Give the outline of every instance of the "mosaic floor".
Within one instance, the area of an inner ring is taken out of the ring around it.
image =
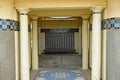
[[[40,70],[36,72],[33,79],[31,80],[89,80],[87,75],[81,70],[77,70],[63,69],[52,69],[48,70]]]

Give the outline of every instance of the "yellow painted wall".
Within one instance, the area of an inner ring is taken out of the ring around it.
[[[29,15],[33,16],[31,15],[35,16],[34,15],[41,17],[52,16],[76,16],[89,15],[91,14],[91,10],[89,9],[77,9],[79,8],[74,9],[70,8],[71,9],[45,9],[35,10],[31,10],[29,14]]]
[[[18,18],[16,10],[14,7],[14,1],[12,0],[0,0],[0,18],[6,19],[10,19],[17,20]]]
[[[81,20],[39,20],[38,22],[38,26],[42,28],[79,28],[81,25]]]
[[[89,34],[89,65],[91,69],[92,67],[92,31],[90,29]],[[92,15],[91,15],[89,20],[89,24],[92,24]],[[89,26],[89,28],[90,28],[90,27]]]
[[[108,1],[107,4],[107,12],[108,18],[116,17],[120,17],[120,0],[106,0]]]

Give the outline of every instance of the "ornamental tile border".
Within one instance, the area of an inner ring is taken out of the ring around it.
[[[120,29],[120,18],[110,18],[102,20],[101,24],[101,28],[102,30],[109,29],[107,30],[112,29]],[[89,25],[89,30],[92,31],[92,24]]]
[[[12,31],[19,31],[20,30],[19,23],[19,22],[14,20],[8,19],[1,19],[0,17],[0,30],[5,31],[9,30]]]
[[[9,30],[12,31],[20,31],[19,22],[14,20],[6,19],[1,19],[0,17],[0,30],[5,31]],[[102,30],[107,29],[120,29],[120,18],[110,18],[102,20],[101,27]],[[92,30],[92,24],[90,24],[90,30]]]
[[[110,18],[102,20],[102,30],[105,29],[120,29],[120,18]]]

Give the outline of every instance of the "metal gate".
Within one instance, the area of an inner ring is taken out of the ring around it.
[[[58,49],[56,50],[61,49],[74,49],[74,34],[72,33],[47,33],[46,36],[46,49]]]
[[[54,53],[58,53],[56,52],[63,53],[61,52],[67,53],[67,52],[71,53],[75,52],[74,43],[74,31],[76,30],[72,29],[53,29],[51,30],[47,30],[45,34],[45,48],[44,52],[47,53],[51,53],[49,52]]]

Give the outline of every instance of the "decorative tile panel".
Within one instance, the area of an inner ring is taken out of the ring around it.
[[[85,74],[82,72],[78,70],[75,71],[73,70],[59,69],[54,69],[52,70],[46,71],[42,72],[42,71],[38,73],[34,80],[88,80]]]
[[[120,29],[120,18],[110,18],[103,20],[102,23],[102,29]]]
[[[19,31],[20,30],[19,23],[18,21],[7,19],[0,19],[0,30],[5,31],[9,30],[12,31]]]

